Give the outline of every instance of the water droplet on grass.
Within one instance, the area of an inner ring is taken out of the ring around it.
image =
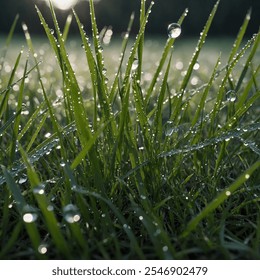
[[[198,70],[200,67],[200,65],[198,61],[194,64],[193,68],[194,70]]]
[[[168,28],[168,36],[171,38],[176,38],[180,36],[181,32],[181,27],[180,25],[176,23],[173,23],[169,25]]]
[[[231,90],[226,93],[227,99],[227,101],[231,102],[235,102],[237,98],[236,93],[234,90]]]
[[[23,177],[19,178],[19,179],[18,183],[21,184],[25,183],[27,181],[27,177]]]
[[[225,195],[226,193],[226,196],[230,196],[231,194],[231,192],[230,191],[226,191]]]
[[[142,221],[144,219],[143,216],[139,216],[139,220]]]
[[[34,188],[33,191],[34,194],[43,195],[45,192],[45,185],[41,184],[40,185]]]
[[[162,248],[163,252],[167,252],[168,250],[168,246],[165,246]]]
[[[66,205],[63,209],[63,215],[65,220],[69,223],[74,223],[79,221],[80,219],[80,215],[78,209],[75,205],[71,204]]]
[[[132,71],[135,71],[138,67],[139,63],[138,59],[134,59],[132,66]]]
[[[38,252],[41,254],[46,254],[47,252],[47,246],[44,244],[40,245],[38,248]]]
[[[48,211],[50,212],[54,211],[54,209],[53,205],[48,205],[47,208]]]
[[[26,205],[23,209],[23,221],[26,223],[32,223],[36,221],[38,217],[38,214],[36,213],[36,209],[33,207],[29,205]]]
[[[165,135],[167,136],[171,136],[173,133],[174,132],[176,131],[174,125],[172,121],[168,121],[166,124],[165,131]]]

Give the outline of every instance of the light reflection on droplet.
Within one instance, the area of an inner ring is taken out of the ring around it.
[[[230,191],[226,191],[225,195],[226,193],[226,196],[230,196],[231,194],[231,192]]]
[[[33,189],[33,193],[36,194],[43,195],[45,192],[45,186],[42,184],[38,186]]]
[[[27,223],[32,223],[37,220],[37,216],[38,218],[37,214],[33,213],[25,213],[23,216],[23,221]]]
[[[138,59],[134,59],[132,66],[131,70],[132,68],[132,71],[135,71],[137,69],[139,64]]]
[[[194,70],[198,70],[200,67],[200,66],[199,62],[196,62],[193,67]]]
[[[41,254],[46,254],[47,252],[47,246],[43,244],[38,247],[38,252]]]
[[[71,204],[66,205],[63,209],[63,211],[64,219],[69,223],[75,223],[79,221],[81,217],[80,216],[78,209],[75,205]]]
[[[171,38],[176,38],[180,36],[181,32],[181,27],[180,25],[176,23],[173,23],[169,25],[168,28],[168,36]]]
[[[168,246],[165,246],[162,248],[163,252],[167,252],[168,250]]]
[[[19,178],[19,179],[18,183],[21,184],[25,183],[27,181],[27,177],[23,177]]]
[[[226,93],[227,99],[227,101],[231,102],[235,102],[237,98],[236,93],[234,90],[231,90]]]
[[[177,61],[175,65],[175,66],[177,70],[182,70],[184,66],[182,61]]]

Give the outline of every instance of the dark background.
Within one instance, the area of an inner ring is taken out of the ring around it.
[[[186,7],[189,8],[189,13],[183,24],[182,33],[185,36],[196,35],[200,33],[216,0],[156,0],[150,17],[147,29],[147,33],[160,34],[165,34],[169,23],[176,22]],[[249,35],[258,32],[260,20],[260,0],[222,0],[212,26],[210,35],[223,36],[235,35],[238,31],[243,21],[248,9],[252,6],[252,18],[247,33]],[[37,14],[35,10],[35,4],[40,8],[50,26],[52,26],[48,7],[44,1],[40,0],[0,0],[0,33],[8,33],[16,13],[20,15],[19,22],[16,32],[21,32],[21,22],[25,22],[28,26],[31,33],[38,33],[43,34],[43,29],[39,22]],[[132,11],[136,11],[136,17],[133,32],[137,32],[138,26],[138,20],[140,5],[140,0],[100,0],[95,6],[98,25],[100,29],[105,26],[112,25],[114,32],[120,33],[126,30],[130,15]],[[87,0],[85,0],[76,5],[75,9],[85,26],[87,33],[90,33],[90,20],[88,4]],[[57,16],[62,27],[67,16],[71,12],[57,10]],[[77,30],[75,22],[72,25],[71,32]],[[147,6],[151,1],[147,0]]]

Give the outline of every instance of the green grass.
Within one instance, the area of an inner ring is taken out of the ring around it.
[[[146,38],[145,31],[152,4],[148,8],[145,1],[141,0],[140,29],[134,40],[130,36],[134,15],[132,15],[120,48],[107,46],[103,43],[108,29],[99,30],[96,22],[93,0],[89,1],[91,13],[92,35],[85,31],[77,14],[73,11],[73,16],[78,25],[81,42],[77,39],[71,49],[69,30],[72,18],[70,14],[63,30],[59,27],[53,7],[50,8],[54,29],[50,29],[40,11],[37,12],[49,42],[38,45],[30,35],[27,26],[22,24],[28,48],[19,52],[12,64],[8,55],[12,49],[13,34],[18,21],[16,17],[0,57],[0,77],[1,81],[0,98],[0,194],[0,227],[0,259],[260,259],[260,202],[259,95],[259,33],[245,39],[246,29],[251,17],[249,11],[228,54],[203,53],[207,48],[207,35],[218,8],[219,0],[215,5],[193,50],[181,46],[182,38],[168,38],[166,29],[164,45]],[[186,9],[177,22],[181,25],[189,13]],[[152,48],[156,43],[160,45],[154,53]],[[75,44],[83,45],[79,49]],[[184,62],[180,56],[185,56]]]

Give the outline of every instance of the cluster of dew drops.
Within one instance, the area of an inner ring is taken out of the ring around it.
[[[63,212],[65,220],[69,223],[72,223],[77,222],[80,220],[80,216],[75,206],[70,204],[65,207],[64,206]],[[181,32],[181,26],[177,23],[172,23],[168,25],[168,37],[174,39],[180,36]],[[24,211],[27,213],[24,213],[23,218],[24,222],[29,223],[35,222],[36,221],[38,216],[34,210],[33,212],[31,208],[30,211]],[[39,253],[44,254],[47,252],[47,248],[44,244],[39,247]],[[141,221],[143,218],[141,215],[139,218]]]

